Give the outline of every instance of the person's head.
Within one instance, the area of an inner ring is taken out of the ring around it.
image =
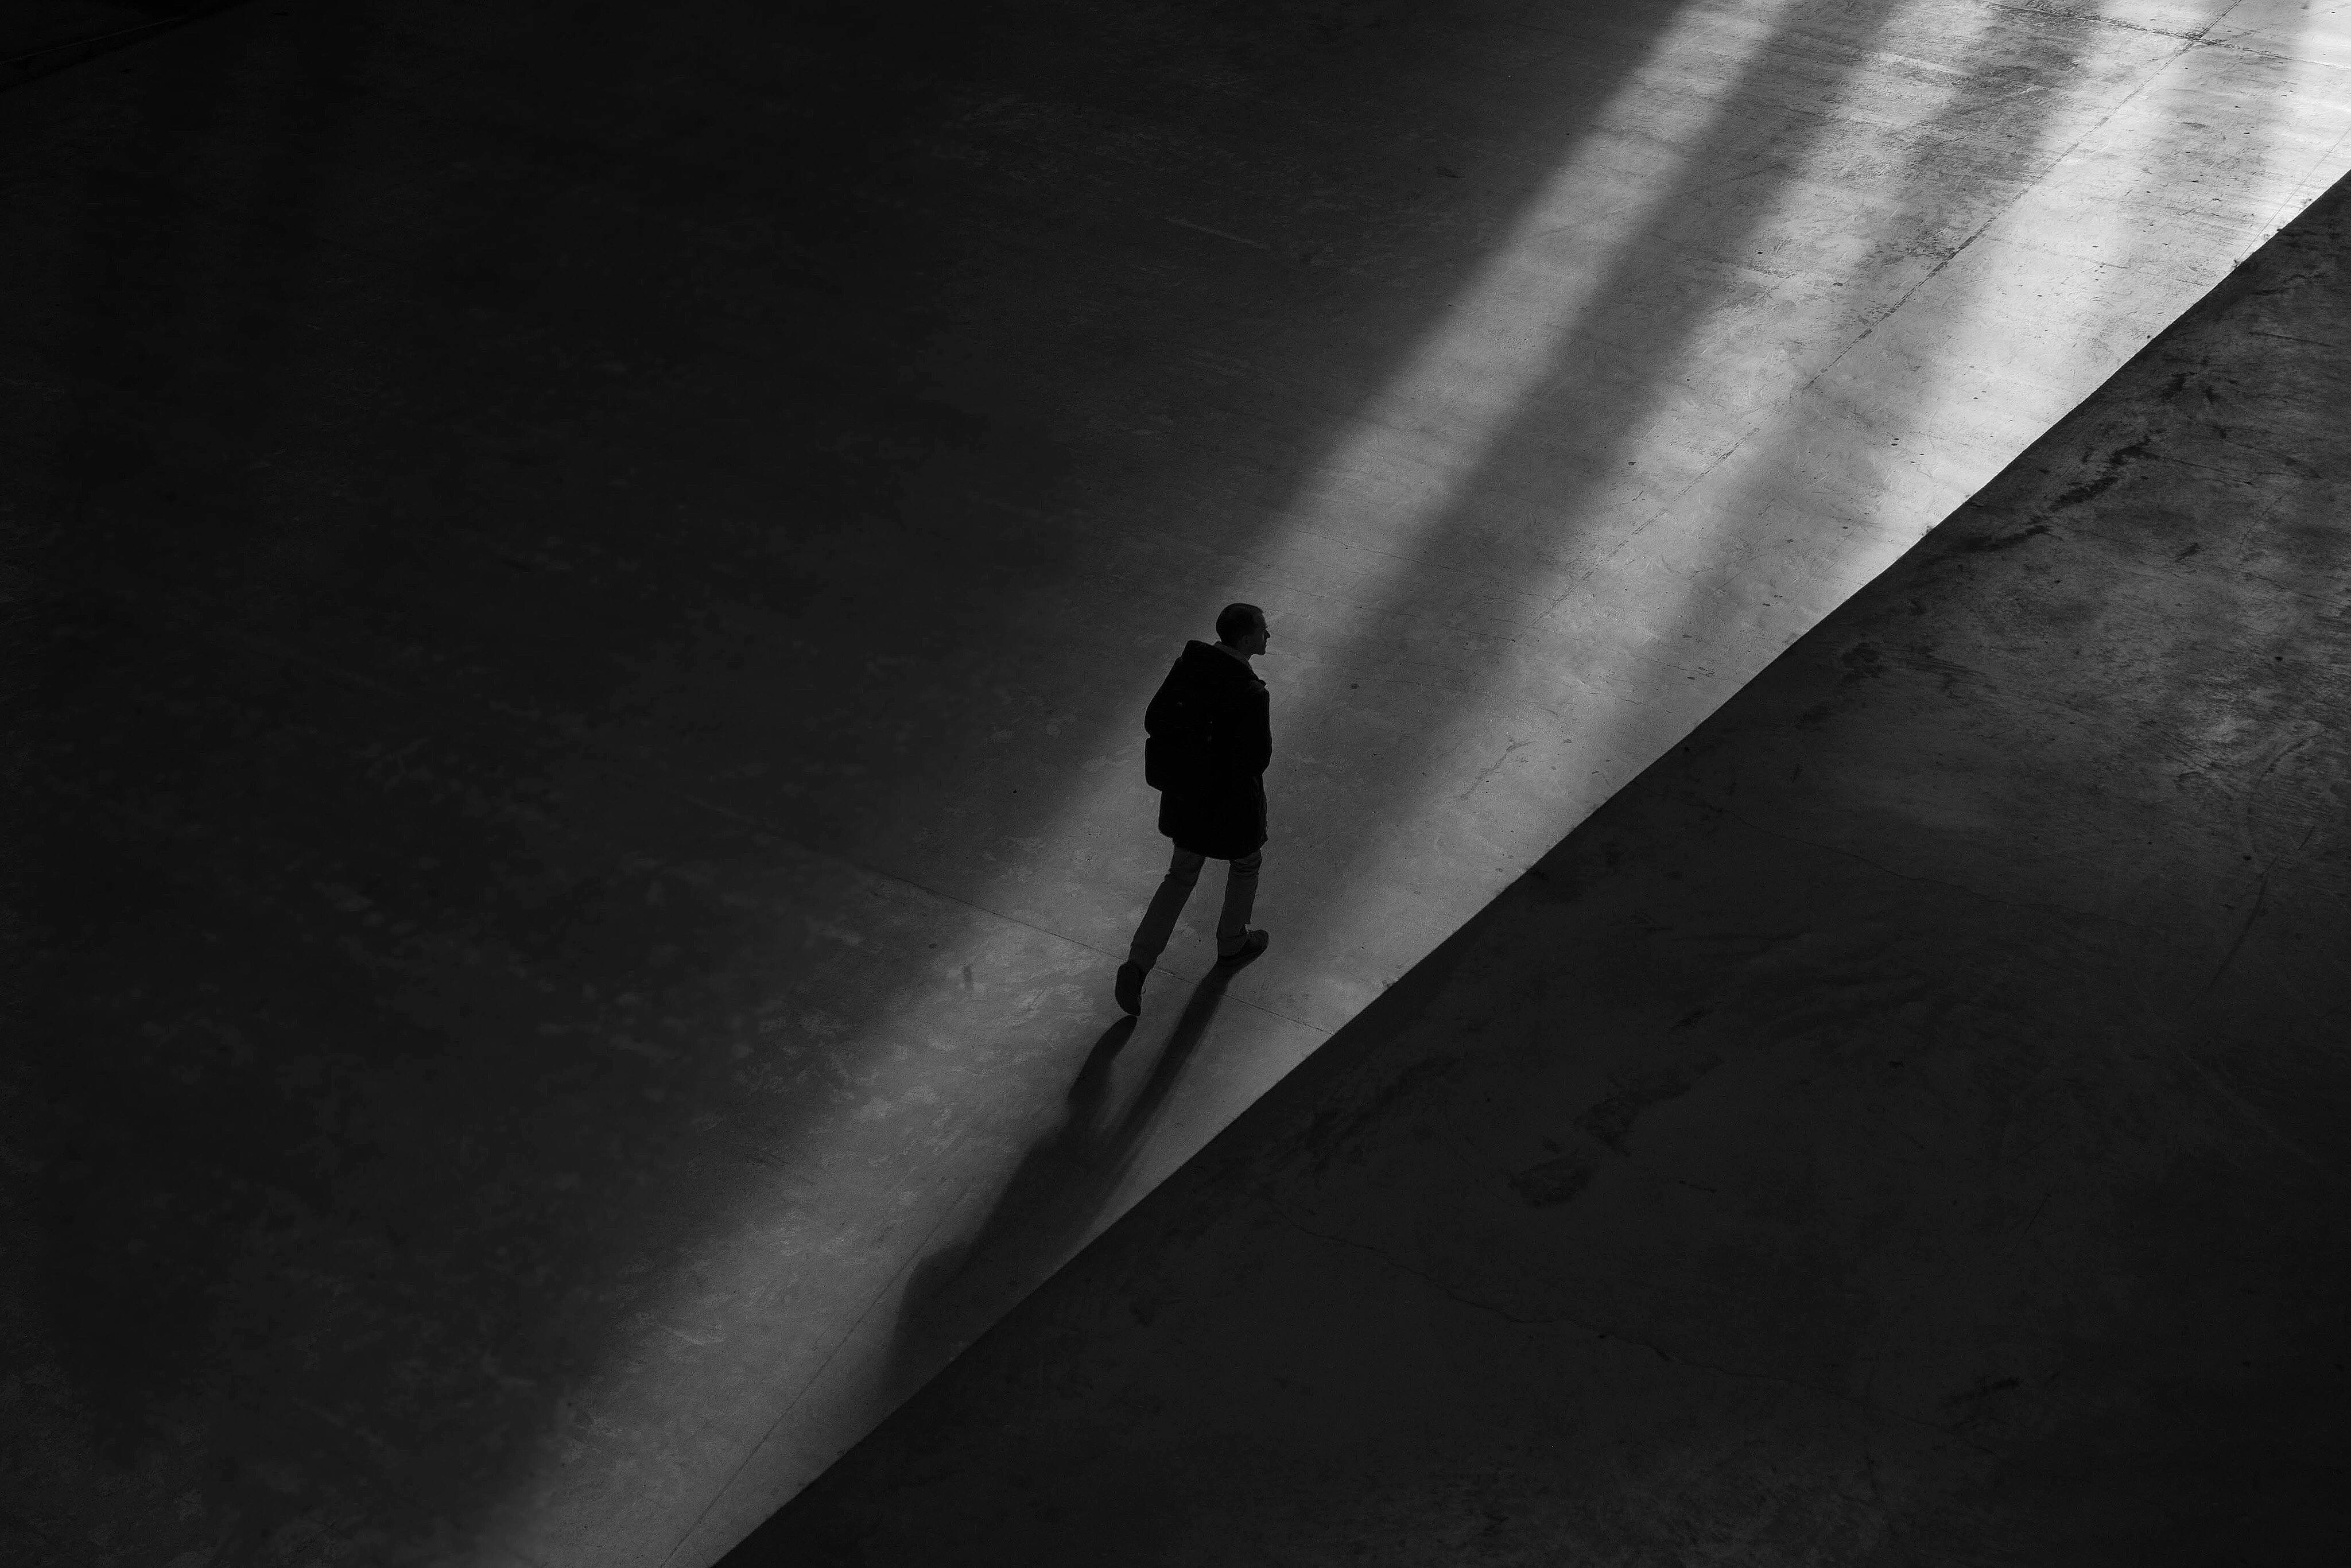
[[[1263,611],[1253,604],[1238,602],[1228,605],[1218,615],[1215,624],[1219,643],[1245,655],[1255,655],[1265,652],[1270,637]]]

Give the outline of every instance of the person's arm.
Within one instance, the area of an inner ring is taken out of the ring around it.
[[[1262,774],[1270,758],[1269,706],[1263,688],[1223,688],[1215,693],[1213,715],[1204,749],[1210,777],[1218,784],[1239,785]]]
[[[1172,671],[1146,708],[1145,776],[1148,786],[1161,790],[1196,787],[1206,769],[1209,738],[1196,695]]]
[[[1262,775],[1270,765],[1272,750],[1270,722],[1270,693],[1259,685],[1249,693],[1249,709],[1246,725],[1241,729],[1241,760],[1243,770],[1251,777]]]

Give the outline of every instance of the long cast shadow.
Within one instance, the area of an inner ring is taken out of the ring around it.
[[[1196,984],[1144,1082],[1120,1107],[1113,1093],[1113,1069],[1135,1031],[1135,1019],[1122,1019],[1101,1036],[1071,1084],[1064,1118],[1055,1131],[1038,1140],[1018,1162],[985,1217],[967,1236],[930,1253],[913,1269],[881,1379],[881,1399],[892,1406],[903,1399],[1069,1257],[1105,1212],[1218,1010],[1229,983],[1229,972],[1213,970]]]
[[[1213,1019],[1228,986],[1229,973],[1213,970],[1196,985],[1144,1081],[1121,1108],[1113,1103],[1113,1070],[1136,1030],[1137,1019],[1123,1017],[1102,1034],[1071,1083],[1061,1124],[1031,1145],[1003,1185],[984,1219],[965,1237],[932,1251],[911,1272],[877,1385],[876,1408],[896,1407],[1071,1256],[1104,1212]],[[728,1552],[719,1568],[745,1568],[768,1561],[798,1531],[788,1510],[779,1511]]]

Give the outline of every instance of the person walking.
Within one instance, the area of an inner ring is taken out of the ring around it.
[[[1237,969],[1265,952],[1270,934],[1249,926],[1268,831],[1262,775],[1271,756],[1269,695],[1249,662],[1267,649],[1270,637],[1262,610],[1249,603],[1228,604],[1216,619],[1217,643],[1189,641],[1145,711],[1145,779],[1161,793],[1157,830],[1175,842],[1171,862],[1134,935],[1128,959],[1117,972],[1113,996],[1123,1012],[1139,1014],[1143,983],[1163,951],[1208,858],[1228,862],[1217,936],[1219,969]]]

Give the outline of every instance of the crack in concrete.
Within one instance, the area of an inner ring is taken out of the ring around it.
[[[2314,465],[2302,465],[2299,472],[2294,470],[2231,469],[2163,454],[2147,453],[2138,455],[2136,460],[2188,468],[2211,474],[2232,482],[2250,485],[2257,481],[2273,480],[2293,482],[2309,479],[2319,472]],[[2236,440],[2228,440],[2231,446],[2274,456],[2282,455]]]
[[[2257,875],[2255,898],[2251,910],[2240,926],[2220,963],[2199,990],[2197,998],[2199,1002],[2209,997],[2234,962],[2251,932],[2264,912],[2269,883],[2269,868],[2265,866]]]
[[[1263,1201],[1280,1219],[1301,1234],[1372,1255],[1388,1267],[1416,1281],[1461,1305],[1518,1326],[1539,1327],[1568,1326],[1601,1341],[1612,1341],[1648,1351],[1669,1364],[1731,1378],[1775,1384],[1855,1407],[1880,1417],[1928,1429],[1994,1458],[2001,1453],[1952,1427],[1882,1405],[1860,1396],[1782,1375],[1727,1366],[1677,1354],[1654,1343],[1597,1326],[1565,1312],[1527,1317],[1463,1292],[1441,1280],[1405,1263],[1376,1245],[1318,1230],[1295,1218],[1280,1202],[1267,1196]]]
[[[2351,1180],[2275,1125],[2255,1107],[2246,1102],[2223,1079],[2217,1071],[2196,1059],[2187,1041],[2179,1041],[2173,1047],[2176,1057],[2229,1103],[2248,1124],[2335,1187],[2351,1188]]]
[[[1510,756],[1532,744],[1532,740],[1520,740],[1513,737],[1501,755],[1490,765],[1479,773],[1470,785],[1456,796],[1456,800],[1467,800],[1474,791],[1491,779],[1508,761]]]
[[[1879,1479],[1874,1447],[1865,1447],[1864,1453],[1865,1474],[1870,1491],[1870,1498],[1891,1545],[1901,1553],[1906,1563],[1916,1561],[1908,1544],[1896,1521],[1896,1515],[1886,1500]]]
[[[2074,22],[2087,26],[2170,39],[2190,45],[2206,44],[2211,24],[2192,33],[2177,32],[2095,14],[2051,11],[2037,6],[2001,4],[1995,2],[1988,7],[2028,16],[2041,22],[2060,21]]]
[[[2093,540],[2141,558],[2101,561],[2102,570],[2130,572],[2142,580],[2153,580],[2179,564],[2176,557],[2153,565],[2146,563],[2147,541],[2142,538],[2120,536],[2073,522],[2057,537],[2066,540]],[[2216,548],[2196,570],[2216,580],[2223,577],[2258,583],[2306,603],[2333,605],[2333,596],[2298,587],[2227,561],[2223,551]],[[2288,497],[2273,494],[2258,516],[2235,537],[2231,548],[2240,549]],[[2274,476],[2290,481],[2294,476]]]
[[[1733,811],[1719,808],[1723,815],[1761,834],[1846,858],[1896,879],[1948,888],[1982,901],[2014,908],[2043,910],[2120,926],[2145,934],[2162,935],[2161,928],[2134,923],[2113,915],[2055,903],[2004,899],[1968,885],[1934,877],[1901,873],[1853,851],[1762,826]]]
[[[2301,344],[2331,351],[2339,351],[2344,345],[2291,334],[2252,329],[2249,329],[2246,335]]]
[[[2216,968],[2197,995],[2199,1002],[2209,997],[2234,963],[2257,922],[2264,913],[2271,875],[2289,853],[2299,853],[2317,829],[2313,822],[2291,852],[2281,849],[2268,856],[2256,874],[2256,895],[2252,907]],[[2282,746],[2247,789],[2244,805],[2244,842],[2259,852],[2259,812],[2261,789],[2286,760],[2310,744],[2314,736],[2304,735]]]

